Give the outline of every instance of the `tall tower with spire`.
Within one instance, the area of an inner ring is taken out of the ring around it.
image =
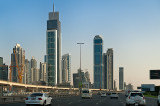
[[[61,75],[61,22],[59,20],[59,12],[55,12],[54,9],[54,3],[53,5],[53,12],[50,12],[49,15],[49,20],[47,20],[47,24],[46,39],[46,52],[47,56],[46,54],[47,63],[48,79],[48,85],[50,86],[54,86],[61,83],[61,78],[62,80]]]

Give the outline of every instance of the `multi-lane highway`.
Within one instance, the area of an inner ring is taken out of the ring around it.
[[[125,95],[123,94],[119,94],[119,98],[117,99],[110,99],[109,95],[106,96],[108,97],[100,97],[100,95],[93,95],[93,98],[91,99],[82,99],[81,96],[75,96],[69,97],[57,98],[53,99],[53,101],[52,106],[125,106]],[[157,106],[157,100],[153,98],[146,98],[146,104],[147,102],[146,106]],[[25,106],[25,103],[23,102],[19,103],[12,103],[4,104],[0,104],[0,106]]]

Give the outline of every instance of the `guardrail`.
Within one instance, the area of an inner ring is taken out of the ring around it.
[[[20,95],[10,96],[1,96],[0,99],[0,104],[2,104],[12,102],[24,102],[26,97],[31,93],[24,93],[24,95]],[[56,98],[67,97],[79,95],[79,93],[76,93],[72,94],[52,94],[50,95],[54,100]]]

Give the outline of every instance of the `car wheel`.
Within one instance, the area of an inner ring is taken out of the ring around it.
[[[43,106],[46,106],[46,101],[44,101]]]
[[[126,106],[129,106],[129,104],[126,104]]]

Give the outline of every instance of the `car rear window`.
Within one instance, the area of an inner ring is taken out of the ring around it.
[[[117,93],[113,93],[111,94],[115,94]]]
[[[143,97],[142,93],[131,93],[131,96],[139,96]]]
[[[86,90],[84,91],[82,92],[84,93],[88,93],[90,92]]]
[[[35,93],[31,94],[31,97],[42,96],[44,94],[40,93]]]

